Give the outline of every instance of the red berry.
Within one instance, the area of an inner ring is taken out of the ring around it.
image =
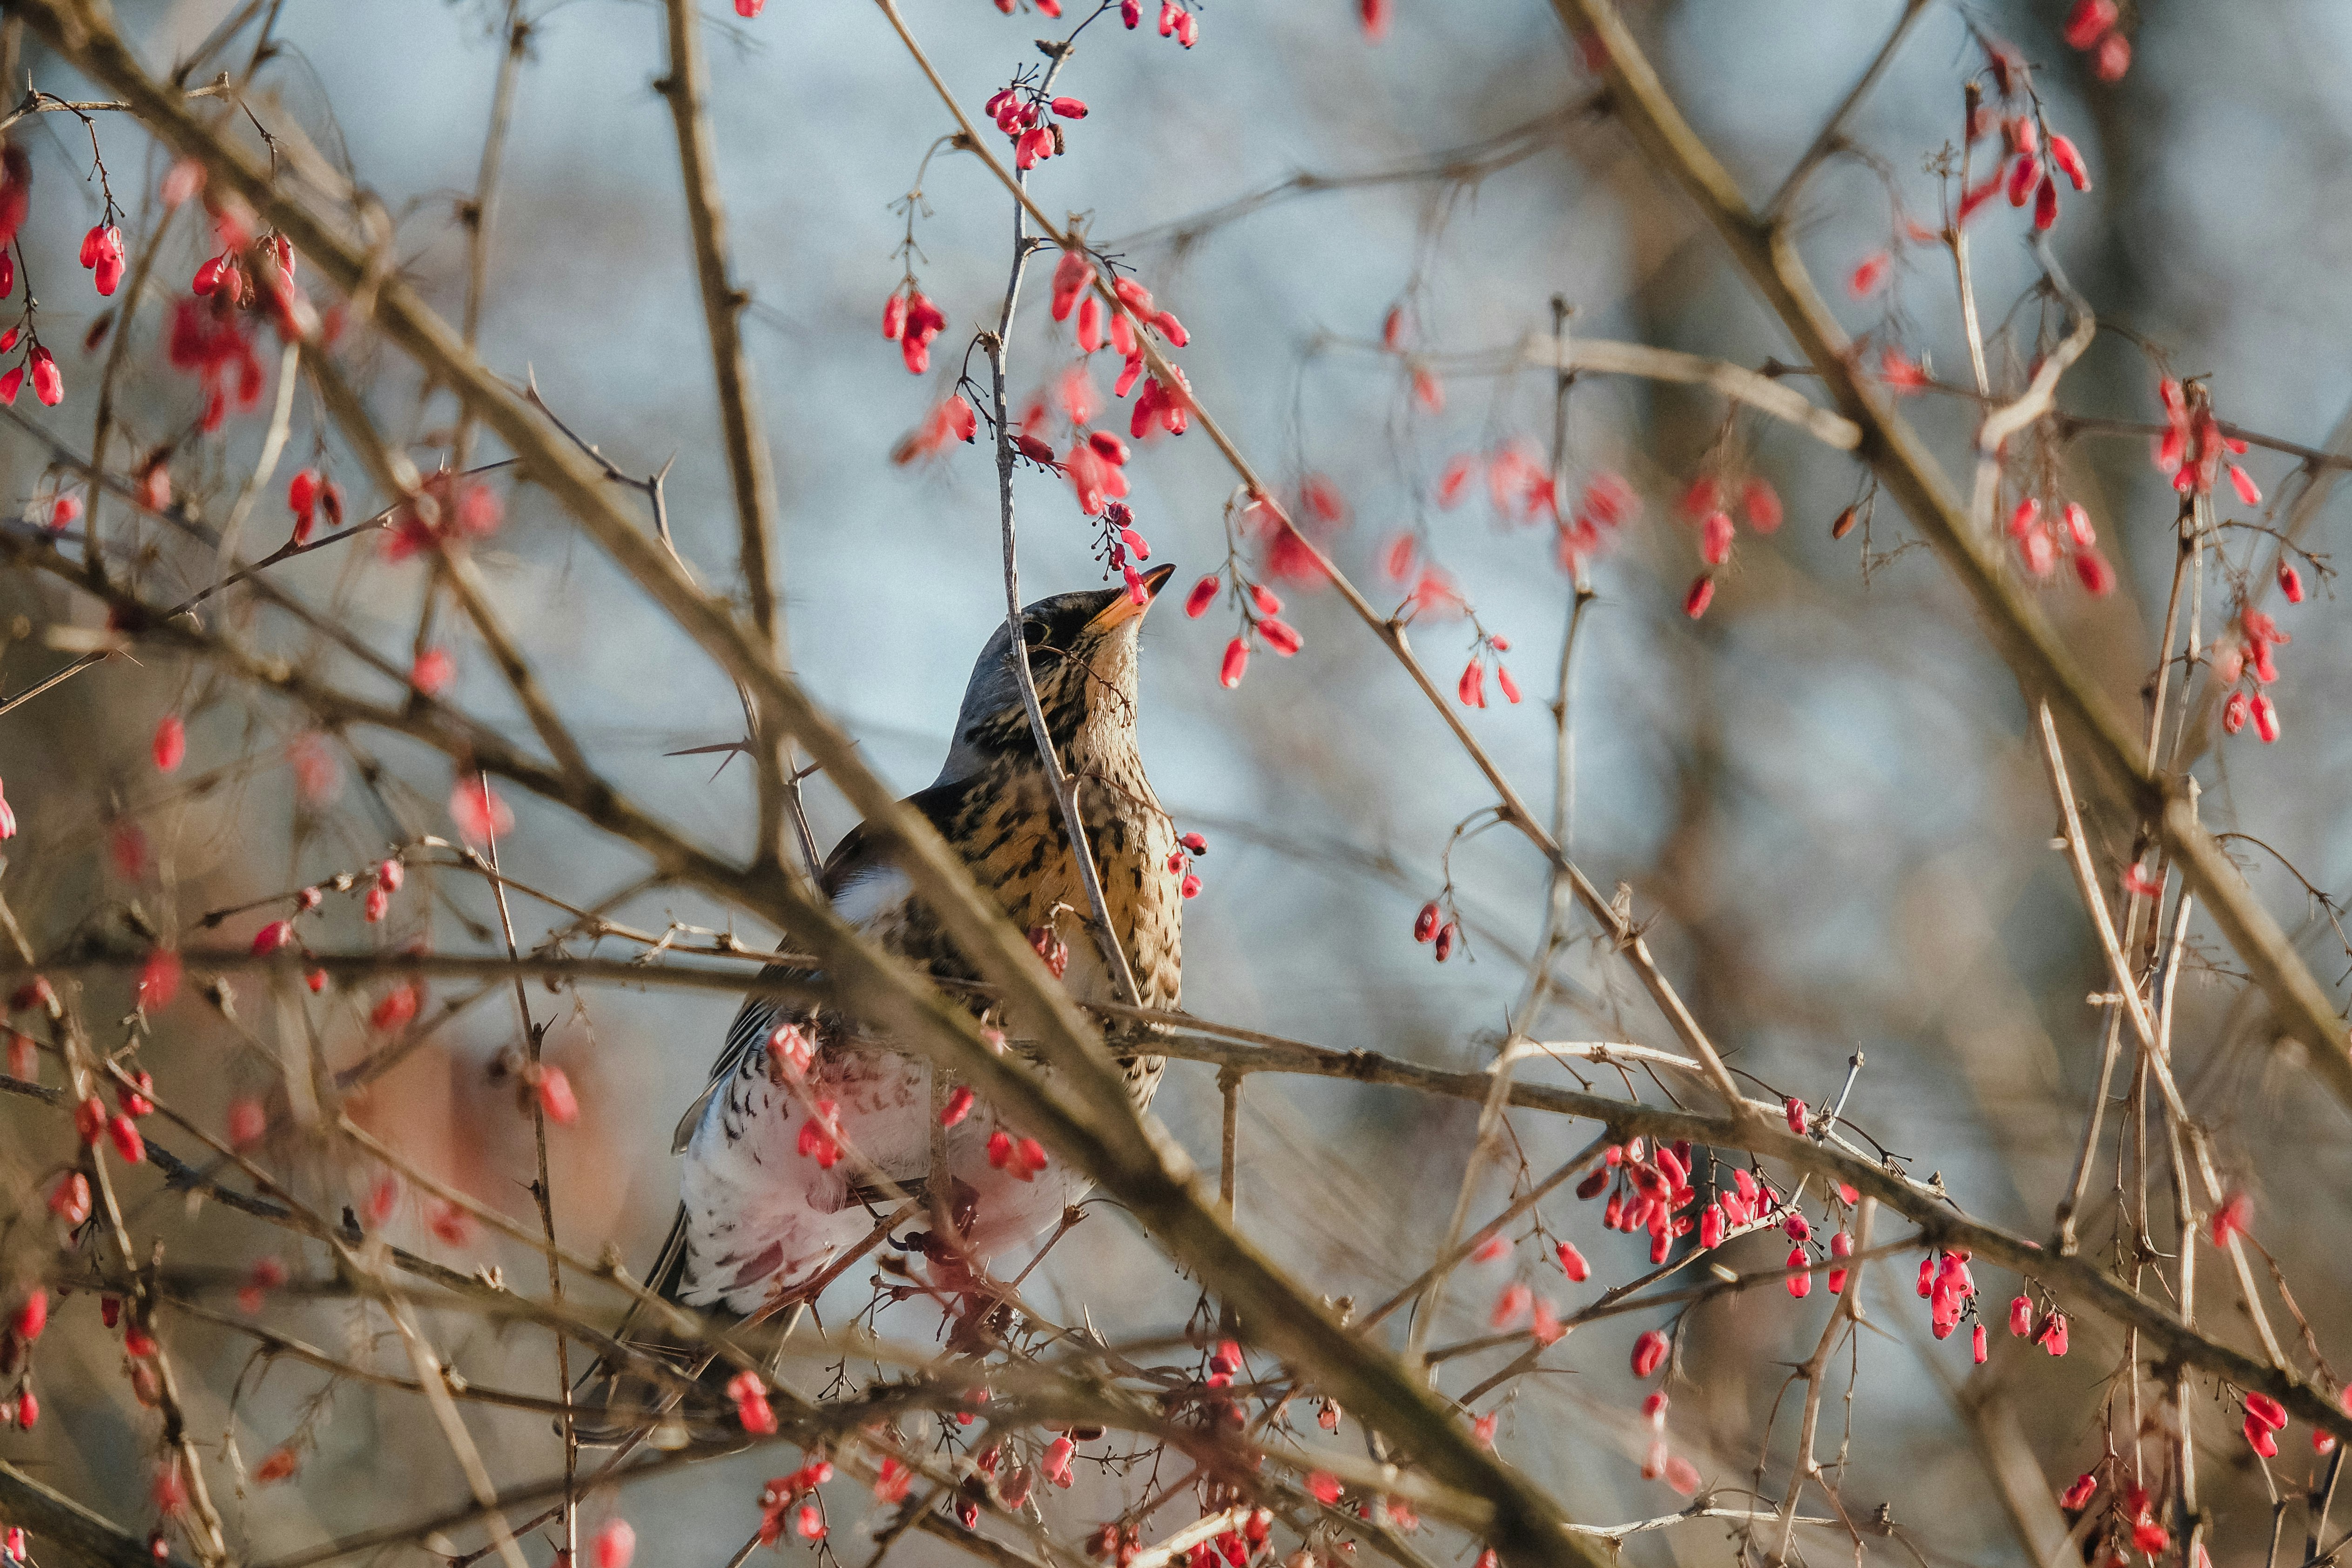
[[[1249,658],[1249,646],[1242,637],[1235,637],[1228,643],[1223,655],[1219,677],[1222,685],[1229,690],[1237,687],[1244,677]],[[1195,597],[1199,595],[1199,587],[1195,588]]]
[[[2266,695],[2255,694],[2252,699],[2252,716],[2259,737],[2265,744],[2276,742],[2281,731],[2277,707]]]
[[[2049,151],[2052,159],[2071,182],[2077,193],[2086,192],[2092,187],[2086,166],[2076,146],[2065,136],[2054,134],[2049,138]]]
[[[145,1148],[142,1136],[135,1123],[130,1116],[117,1113],[107,1122],[107,1134],[117,1153],[125,1163],[137,1164],[145,1160]]]
[[[92,1211],[91,1193],[87,1176],[76,1170],[61,1176],[53,1187],[47,1201],[48,1208],[69,1227],[77,1228],[89,1220]]]
[[[2116,26],[2118,19],[2118,9],[2115,0],[2077,0],[2066,22],[2063,36],[2068,46],[2078,50],[2090,49]]]
[[[1711,567],[1723,565],[1729,559],[1733,547],[1735,530],[1733,521],[1727,513],[1718,510],[1707,515],[1701,524],[1701,551],[1703,562]]]
[[[615,1518],[602,1527],[592,1540],[591,1559],[593,1568],[629,1568],[637,1541],[635,1531],[625,1521]],[[739,10],[747,5],[753,8],[745,15],[754,14],[761,0],[738,0]]]
[[[2019,158],[2012,165],[2005,185],[2008,200],[2012,206],[2022,207],[2034,198],[2036,192],[2044,182],[2042,167],[2037,159]]]
[[[537,1086],[538,1101],[546,1117],[561,1125],[571,1125],[578,1120],[579,1105],[566,1074],[561,1067],[546,1067],[541,1074]]]

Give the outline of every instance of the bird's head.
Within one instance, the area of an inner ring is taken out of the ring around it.
[[[1142,575],[1144,597],[1139,604],[1125,587],[1060,594],[1031,603],[1022,612],[1022,632],[1041,706],[1057,748],[1065,754],[1094,735],[1131,742],[1134,725],[1139,639],[1143,618],[1176,569],[1164,564]],[[993,758],[1009,753],[1034,755],[1034,744],[1017,679],[1008,628],[1000,622],[975,663],[957,719],[955,736],[938,783],[969,778]]]

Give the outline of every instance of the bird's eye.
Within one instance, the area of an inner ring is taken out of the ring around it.
[[[1032,648],[1050,646],[1051,630],[1047,623],[1035,620],[1028,620],[1024,622],[1023,630],[1024,643]]]

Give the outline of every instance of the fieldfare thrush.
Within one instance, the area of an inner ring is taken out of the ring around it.
[[[873,1170],[912,1191],[932,1179],[930,1069],[831,1010],[752,998],[738,1014],[705,1092],[679,1124],[674,1150],[685,1155],[680,1210],[651,1282],[663,1295],[689,1306],[754,1314],[804,1286],[838,1255],[869,1238],[882,1212],[847,1161],[824,1162],[822,1135],[805,1148],[803,1134],[814,1103],[833,1102],[839,1134]],[[1027,605],[1020,623],[1047,730],[1063,766],[1074,777],[1112,924],[1126,951],[1144,1007],[1173,1008],[1179,1000],[1182,895],[1170,867],[1178,839],[1144,772],[1137,735],[1139,634],[1146,612],[1174,570],[1162,565],[1129,588],[1066,593]],[[1040,948],[1066,951],[1063,982],[1079,1001],[1119,1000],[1092,934],[1089,901],[1035,746],[1012,660],[1008,628],[1000,625],[974,664],[939,778],[906,803],[921,811]],[[1050,1227],[1089,1184],[1056,1161],[1039,1174],[989,1162],[987,1145],[998,1122],[983,1110],[961,1120],[946,1138],[952,1216],[967,1254],[983,1260]],[[886,949],[948,979],[978,978],[884,848],[861,826],[841,840],[822,869],[821,886],[836,912]],[[1127,1082],[1139,1105],[1157,1089],[1160,1058],[1128,1057]],[[814,1051],[798,1084],[787,1082],[776,1043],[784,1030],[784,1051],[804,1040]]]

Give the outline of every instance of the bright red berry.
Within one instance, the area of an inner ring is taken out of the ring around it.
[[[2075,144],[2064,136],[2054,134],[2049,138],[2049,150],[2052,160],[2068,178],[2077,192],[2087,192],[2092,186],[2086,166]]]
[[[1222,685],[1228,689],[1235,688],[1240,685],[1246,669],[1250,652],[1247,643],[1242,637],[1235,637],[1228,644],[1223,655],[1219,677]],[[1196,586],[1195,596],[1200,591]]]
[[[2265,695],[2258,693],[2252,697],[2252,715],[2260,738],[2266,744],[2275,742],[2282,732],[2276,705]]]

